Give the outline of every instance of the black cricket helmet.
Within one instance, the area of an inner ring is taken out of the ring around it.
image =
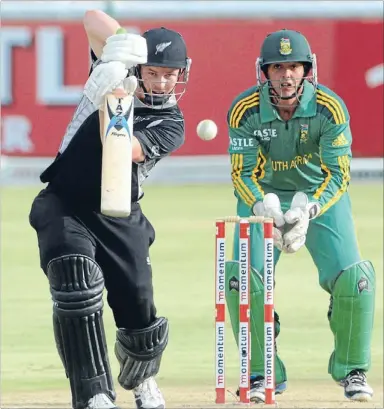
[[[268,35],[263,42],[261,48],[260,56],[256,61],[256,75],[257,85],[261,87],[266,86],[272,87],[268,75],[268,65],[273,64],[292,62],[296,62],[304,64],[304,78],[312,83],[316,88],[317,82],[317,72],[316,55],[311,50],[309,43],[303,34],[294,30],[283,29],[272,33]],[[300,83],[292,97],[297,97],[297,92],[303,82]],[[262,81],[262,71],[267,81]],[[291,99],[287,97],[282,99]],[[310,71],[311,75],[309,76]]]
[[[188,81],[191,63],[191,59],[187,55],[187,50],[185,42],[181,34],[173,30],[163,27],[148,30],[141,35],[147,40],[148,57],[146,64],[142,64],[137,67],[136,74],[140,86],[144,93],[144,104],[155,106],[164,106],[172,96],[174,104],[181,99],[186,90],[186,85]],[[156,95],[145,88],[141,74],[141,66],[146,66],[165,67],[169,68],[180,69],[178,80],[173,90],[169,93]]]

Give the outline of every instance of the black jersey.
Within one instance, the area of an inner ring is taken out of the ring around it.
[[[67,129],[63,138],[57,155],[54,161],[40,176],[41,181],[48,184],[48,188],[56,193],[66,201],[77,206],[96,210],[100,210],[101,188],[102,145],[100,135],[99,112],[87,98],[83,96]],[[156,164],[163,158],[180,147],[184,141],[184,119],[179,107],[175,105],[162,109],[151,109],[135,98],[133,134],[139,140],[146,158],[142,163],[126,164],[132,167],[132,202],[139,201],[143,195],[142,184]]]

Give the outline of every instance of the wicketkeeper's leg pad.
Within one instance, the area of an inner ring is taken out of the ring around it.
[[[371,361],[371,343],[374,315],[375,293],[375,271],[370,261],[362,261],[342,271],[334,284],[328,314],[331,329],[334,335],[335,343],[335,349],[330,358],[328,371],[332,376],[334,380],[339,381],[343,379],[354,369],[359,369],[365,371],[369,369]]]
[[[83,409],[91,397],[99,393],[105,393],[112,400],[116,398],[109,363],[102,316],[103,310],[103,300],[104,278],[101,270],[95,261],[88,257],[80,255],[69,255],[56,258],[49,262],[47,268],[47,275],[49,280],[53,304],[53,320],[54,332],[57,348],[65,368],[66,374],[69,379],[72,393],[73,409]]]
[[[133,389],[139,385],[146,379],[157,374],[159,370],[163,352],[167,346],[169,330],[168,320],[164,317],[160,317],[151,325],[143,329],[127,330],[129,329],[119,329],[117,332],[117,337],[115,345],[115,353],[120,365],[120,373],[118,377],[118,381],[123,388],[129,390]]]

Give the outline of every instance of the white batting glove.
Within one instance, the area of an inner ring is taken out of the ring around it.
[[[252,210],[254,215],[273,218],[274,220],[273,238],[275,247],[281,251],[283,248],[283,242],[282,227],[284,226],[285,222],[284,216],[281,207],[280,201],[277,195],[273,193],[267,193],[262,201],[256,202]]]
[[[123,86],[123,81],[127,75],[128,71],[125,67],[124,63],[117,61],[112,61],[107,63],[97,65],[92,72],[85,85],[83,93],[93,104],[98,109],[103,109],[104,99],[105,95],[109,93],[116,88]]]
[[[140,35],[129,33],[124,33],[120,34],[115,34],[107,38],[101,57],[101,61],[105,62],[116,61],[124,63],[126,69],[128,69],[139,64],[145,64],[147,61],[147,53],[148,55],[146,39]]]
[[[284,234],[283,239],[284,244],[283,249],[286,253],[292,253],[296,252],[305,244],[307,231],[309,226],[309,221],[317,216],[320,212],[320,207],[318,203],[314,202],[309,202],[307,195],[302,192],[297,192],[293,197],[290,209],[285,213],[284,218],[286,223],[292,225],[292,227],[288,232]]]

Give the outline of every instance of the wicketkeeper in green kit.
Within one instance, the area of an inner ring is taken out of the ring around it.
[[[294,30],[281,30],[268,35],[262,44],[260,57],[256,60],[257,84],[243,92],[233,101],[227,116],[230,141],[229,151],[232,165],[232,179],[237,199],[237,214],[243,217],[255,215],[274,217],[275,263],[279,260],[281,252],[295,253],[305,244],[317,268],[321,287],[331,295],[328,317],[334,340],[334,350],[330,356],[328,371],[332,378],[344,388],[345,397],[358,401],[369,401],[374,393],[365,378],[371,362],[370,350],[374,314],[375,272],[371,262],[361,258],[356,238],[349,194],[350,168],[352,135],[349,124],[350,118],[343,100],[329,89],[317,82],[316,59],[304,35]],[[251,388],[250,397],[252,402],[265,402],[264,382],[263,276],[264,248],[262,226],[255,224],[251,226]],[[234,241],[234,260],[226,262],[226,295],[233,331],[237,341],[239,323],[238,310],[238,229]],[[282,393],[288,387],[285,365],[277,354],[275,360],[276,394]],[[275,335],[280,331],[279,317],[275,313]]]

